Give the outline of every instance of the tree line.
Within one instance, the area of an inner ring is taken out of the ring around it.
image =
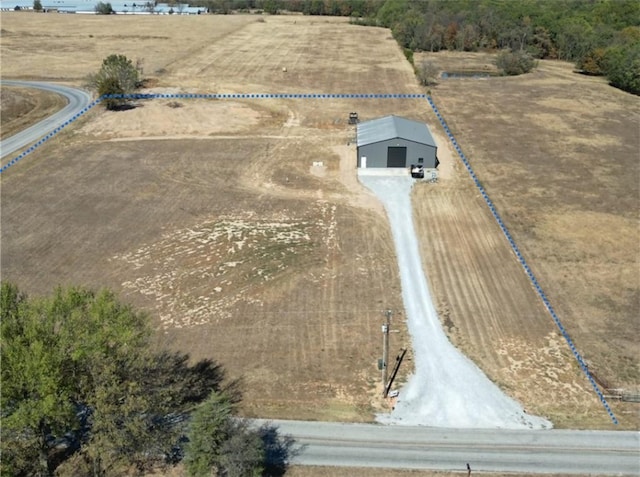
[[[191,364],[187,354],[152,351],[149,317],[120,302],[110,291],[95,292],[80,288],[58,288],[48,297],[30,298],[12,284],[3,282],[0,292],[1,361],[1,452],[0,475],[5,476],[98,476],[141,475],[149,470],[182,462],[190,476],[218,475],[235,476],[283,475],[292,441],[278,436],[276,429],[266,426],[257,429],[235,415],[240,398],[239,381],[226,379],[222,367],[209,359]]]
[[[470,51],[507,49],[516,52],[525,52],[537,59],[558,59],[573,62],[580,71],[587,74],[606,76],[613,86],[640,95],[640,3],[635,0],[536,0],[505,1],[499,0],[385,0],[374,15],[356,22],[390,27],[400,45],[411,50],[431,51],[454,50]]]
[[[408,51],[431,51],[451,50],[474,51],[509,50],[527,54],[536,59],[558,59],[573,62],[578,70],[586,74],[606,76],[613,86],[635,94],[640,94],[640,3],[636,0],[358,0],[199,0],[214,13],[260,9],[270,13],[277,13],[284,10],[311,15],[351,16],[352,23],[390,28],[399,44]]]

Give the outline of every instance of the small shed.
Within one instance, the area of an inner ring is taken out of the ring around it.
[[[404,168],[409,167],[413,164],[422,164],[424,168],[430,169],[437,168],[439,162],[437,156],[437,146],[426,123],[424,123],[392,115],[357,124],[357,168]]]

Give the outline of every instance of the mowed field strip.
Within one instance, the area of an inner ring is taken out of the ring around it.
[[[429,122],[439,142],[443,173],[439,184],[421,184],[415,189],[416,223],[423,240],[423,260],[445,324],[453,339],[497,383],[522,402],[527,410],[550,417],[558,425],[608,427],[608,418],[566,347],[470,180],[455,162],[427,102],[422,99],[329,99],[145,100],[136,109],[112,114],[95,108],[73,128],[60,134],[2,176],[2,275],[29,291],[43,293],[60,282],[111,287],[156,319],[158,344],[220,361],[232,376],[245,377],[245,414],[266,417],[348,420],[367,420],[390,404],[380,401],[376,363],[380,350],[380,327],[384,308],[396,309],[392,351],[409,345],[403,323],[397,267],[388,225],[379,205],[355,180],[354,130],[346,124],[349,111],[358,111],[363,120],[393,113]],[[345,20],[307,17],[203,17],[188,24],[190,43],[178,41],[187,19],[136,18],[136,32],[150,32],[133,43],[126,35],[129,19],[73,18],[79,40],[102,45],[101,34],[110,35],[114,49],[135,58],[141,43],[154,43],[144,55],[145,73],[154,79],[148,93],[424,93],[388,30],[350,26]],[[3,76],[75,80],[98,68],[101,58],[82,52],[65,77],[64,62],[51,61],[36,68],[44,32],[55,41],[69,42],[61,33],[70,21],[66,16],[4,14],[2,27],[12,33],[2,38]],[[635,408],[615,403],[614,409],[624,427],[638,426]],[[547,74],[551,80],[569,70],[566,65]],[[449,124],[455,124],[456,111],[444,110]],[[8,60],[26,56],[22,72],[18,62]],[[194,31],[213,32],[195,40]],[[153,26],[168,38],[154,38]],[[463,92],[480,84],[467,82]]]

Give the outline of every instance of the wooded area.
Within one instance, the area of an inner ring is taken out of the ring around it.
[[[284,10],[312,15],[350,16],[353,23],[391,28],[394,36],[401,46],[411,51],[425,51],[456,50],[471,51],[508,49],[527,52],[537,59],[557,59],[573,62],[578,70],[586,74],[606,76],[613,86],[635,94],[640,94],[640,2],[633,0],[524,0],[514,1],[492,0],[220,0],[201,0],[200,3],[217,13],[258,9],[270,13],[277,13]]]
[[[151,330],[146,316],[119,302],[113,293],[106,291],[97,293],[81,288],[57,289],[50,297],[29,298],[10,283],[2,283],[0,300],[2,343],[2,405],[1,476],[74,476],[139,475],[151,469],[174,464],[185,458],[189,475],[223,474],[229,476],[262,475],[268,456],[277,476],[281,474],[290,442],[280,441],[275,430],[268,427],[253,429],[244,421],[233,417],[240,395],[237,381],[225,381],[223,369],[210,359],[190,364],[188,355],[180,353],[152,353],[149,344]]]

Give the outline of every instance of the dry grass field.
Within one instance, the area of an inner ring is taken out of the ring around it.
[[[157,327],[157,345],[219,360],[233,377],[244,377],[246,416],[364,421],[389,404],[380,401],[376,361],[380,353],[382,310],[396,310],[392,351],[409,344],[404,325],[397,267],[388,224],[378,202],[356,182],[354,129],[346,124],[349,111],[358,111],[362,120],[393,113],[429,122],[440,143],[442,181],[415,187],[416,223],[423,239],[423,258],[442,319],[454,343],[530,411],[550,417],[559,427],[611,428],[606,415],[473,186],[451,153],[425,100],[157,100],[140,102],[135,109],[114,113],[97,109],[2,175],[2,277],[33,293],[43,293],[62,282],[113,288],[127,300],[149,312]],[[576,343],[602,378],[622,387],[637,387],[638,263],[637,235],[638,177],[637,99],[609,88],[598,80],[577,76],[564,64],[544,63],[536,73],[519,78],[493,78],[487,81],[451,80],[433,88],[434,96]],[[90,17],[4,13],[0,48],[3,78],[53,79],[78,85],[111,52],[142,59],[152,92],[421,93],[411,68],[387,30],[350,26],[345,19],[237,16],[163,17]],[[638,427],[638,406],[614,403],[613,408],[625,429]],[[60,46],[51,56],[51,43]],[[435,59],[456,62],[444,55]]]
[[[0,110],[0,139],[6,138],[45,118],[63,108],[66,104],[66,99],[56,94],[40,90],[24,88],[4,88],[3,86],[0,96],[1,105]]]
[[[638,223],[640,200],[640,129],[640,99],[611,88],[601,79],[576,75],[569,64],[543,61],[533,73],[517,78],[465,79],[442,80],[431,92],[437,104],[557,312],[602,386],[637,393],[640,383],[638,332],[640,328],[640,247]],[[530,397],[532,409],[548,412],[557,425],[601,425],[600,403],[586,399],[587,381],[571,378],[575,364],[565,360],[569,350],[557,330],[547,328],[550,320],[521,270],[501,233],[486,235],[488,229],[500,230],[464,171],[458,183],[433,189],[417,188],[416,197],[418,219],[430,236],[435,228],[451,223],[465,239],[464,250],[474,253],[470,258],[444,242],[423,247],[427,269],[441,270],[431,277],[439,309],[451,338],[494,379],[526,403],[523,393]],[[460,71],[471,64],[475,71],[491,59],[480,55],[445,53],[425,56],[445,70]],[[611,404],[624,426],[638,427],[638,404]],[[528,389],[517,385],[527,375],[534,381]],[[445,239],[448,235],[436,233],[435,238]],[[467,280],[459,280],[458,273],[464,273]]]

